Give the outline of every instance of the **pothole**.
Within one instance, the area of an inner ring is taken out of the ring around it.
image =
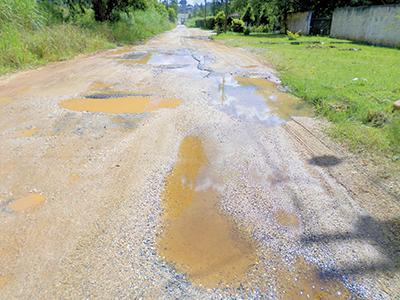
[[[162,99],[158,101],[152,101],[149,97],[141,96],[123,96],[119,97],[99,98],[78,98],[61,101],[59,105],[63,108],[74,111],[96,112],[111,113],[115,113],[119,114],[124,113],[140,113],[156,111],[156,110],[164,108],[175,108],[181,104],[181,100],[172,98],[168,99]]]
[[[202,176],[206,176],[208,163],[201,140],[197,137],[189,136],[184,139],[180,147],[178,159],[171,173],[167,178],[162,198],[164,210],[163,215],[163,231],[158,242],[158,249],[161,256],[176,267],[178,271],[185,273],[192,282],[209,288],[225,285],[238,284],[257,261],[256,248],[250,237],[240,230],[232,220],[221,212],[218,207],[218,192],[211,187],[202,188],[199,183]]]
[[[18,212],[37,207],[45,201],[45,197],[42,194],[38,193],[31,193],[27,195],[14,201],[13,201],[7,205],[7,208],[11,209],[13,211]]]

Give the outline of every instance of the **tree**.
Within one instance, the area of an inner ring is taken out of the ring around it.
[[[221,33],[224,29],[225,19],[225,13],[223,11],[219,11],[216,16],[215,19],[215,28],[217,31],[217,33]]]
[[[245,22],[246,26],[253,24],[253,23],[255,20],[255,19],[254,15],[253,10],[250,4],[248,4],[244,13],[242,17],[242,20]]]
[[[129,8],[136,9],[144,9],[147,7],[146,0],[92,0],[92,4],[96,21],[104,22],[112,19],[114,12],[119,10],[123,11]]]

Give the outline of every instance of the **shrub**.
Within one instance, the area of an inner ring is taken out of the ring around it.
[[[298,33],[294,33],[290,31],[287,31],[287,35],[289,40],[297,40],[300,36],[300,34]]]
[[[246,27],[244,31],[244,35],[246,36],[250,35],[251,30],[250,29],[249,27]]]
[[[231,24],[231,28],[233,32],[235,32],[242,33],[244,30],[244,22],[242,20],[238,19],[233,19]]]
[[[200,18],[195,20],[195,27],[212,30],[215,28],[215,18],[213,17],[207,17],[206,20],[206,24],[204,24],[204,18]]]
[[[218,34],[224,31],[225,19],[225,13],[223,11],[219,11],[221,12],[218,12],[215,18],[215,28]]]

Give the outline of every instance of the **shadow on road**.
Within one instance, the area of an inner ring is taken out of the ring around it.
[[[332,155],[323,155],[321,156],[315,156],[308,160],[309,164],[318,166],[325,167],[334,166],[340,164],[342,161],[342,159]]]
[[[301,241],[305,246],[316,243],[322,243],[327,244],[340,241],[344,242],[352,240],[360,240],[365,241],[376,247],[383,254],[384,262],[379,262],[359,263],[349,264],[343,267],[326,270],[320,272],[320,277],[328,279],[345,275],[354,275],[375,272],[396,272],[400,270],[400,217],[385,221],[380,221],[368,216],[363,216],[358,219],[354,232],[342,232],[331,234],[315,234],[303,236]]]

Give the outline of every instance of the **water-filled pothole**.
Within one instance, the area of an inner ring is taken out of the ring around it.
[[[38,206],[44,202],[45,198],[42,194],[38,193],[31,193],[29,194],[12,202],[6,206],[13,211],[18,212],[33,208]]]
[[[261,122],[267,125],[272,125],[281,124],[293,116],[313,116],[313,111],[309,106],[294,96],[279,90],[276,84],[268,80],[261,78],[249,78],[241,77],[223,76],[219,83],[220,98],[218,102],[218,107],[227,113],[236,117],[250,121],[254,121]]]
[[[250,269],[257,261],[255,245],[248,236],[238,228],[232,220],[221,212],[218,207],[218,192],[212,188],[200,189],[199,184],[200,177],[207,173],[208,162],[200,138],[189,136],[184,139],[180,147],[178,160],[171,173],[167,178],[164,191],[162,196],[164,209],[163,216],[163,231],[158,242],[158,249],[160,254],[179,271],[185,273],[192,282],[208,287],[215,287],[222,285],[239,283]]]
[[[79,98],[64,100],[59,105],[63,108],[75,111],[97,112],[112,113],[140,113],[156,111],[156,110],[164,108],[175,108],[181,104],[181,100],[177,99],[162,99],[158,101],[152,101],[149,97],[141,96],[131,96],[117,95],[118,97]]]

